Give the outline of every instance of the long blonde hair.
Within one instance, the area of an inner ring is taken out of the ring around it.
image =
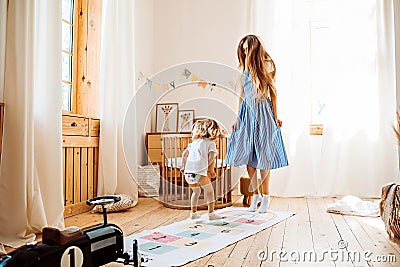
[[[240,40],[237,50],[237,54],[239,62],[239,66],[244,70],[247,65],[247,69],[248,68],[254,83],[255,95],[258,101],[269,96],[271,98],[274,108],[276,107],[276,96],[277,94],[275,84],[275,78],[276,70],[275,63],[267,52],[261,40],[258,36],[254,35],[247,35]],[[247,42],[248,49],[247,56],[248,61],[246,63],[246,55],[242,45]]]

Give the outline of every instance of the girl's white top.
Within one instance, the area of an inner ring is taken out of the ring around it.
[[[216,144],[211,139],[205,138],[198,138],[188,145],[188,150],[189,154],[186,162],[185,169],[184,173],[193,173],[202,175],[207,177],[207,172],[209,164],[209,153],[214,151],[217,156],[217,151]]]

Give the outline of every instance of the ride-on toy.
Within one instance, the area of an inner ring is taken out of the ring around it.
[[[138,253],[138,245],[135,239],[132,244],[133,256],[131,260],[128,253],[124,252],[123,232],[118,226],[107,222],[106,205],[120,201],[121,198],[117,196],[101,196],[86,201],[87,205],[101,205],[103,210],[104,223],[88,228],[82,230],[76,227],[71,228],[61,231],[55,228],[49,227],[44,227],[41,242],[36,242],[28,243],[24,246],[8,254],[0,256],[0,267],[53,267],[57,266],[66,267],[97,267],[112,262],[121,262],[128,265],[140,266],[141,259]]]

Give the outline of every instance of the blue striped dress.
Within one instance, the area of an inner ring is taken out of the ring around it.
[[[283,167],[288,165],[287,157],[281,134],[281,130],[277,126],[274,120],[273,114],[272,103],[270,99],[264,99],[257,102],[254,96],[253,87],[253,83],[249,72],[245,71],[242,78],[242,83],[244,91],[244,98],[240,106],[238,120],[235,131],[232,132],[227,151],[226,163],[233,166],[237,166],[248,165],[256,169],[267,170]]]

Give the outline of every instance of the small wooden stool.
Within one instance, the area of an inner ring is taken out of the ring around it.
[[[242,195],[243,193],[243,205],[246,206],[250,206],[250,204],[252,200],[253,192],[250,192],[249,190],[250,182],[250,178],[248,177],[241,177],[240,180],[240,191]]]

